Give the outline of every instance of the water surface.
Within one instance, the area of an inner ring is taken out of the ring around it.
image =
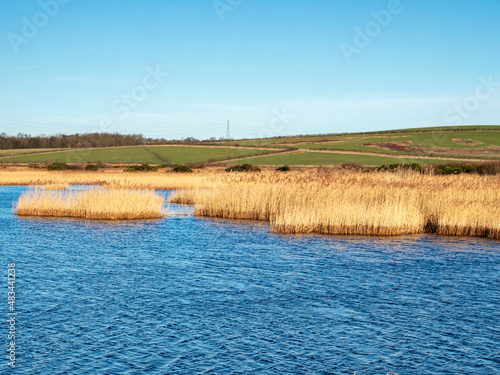
[[[500,283],[500,242],[491,240],[429,236],[385,238],[310,236],[284,236],[271,233],[266,223],[229,221],[180,216],[151,221],[118,223],[64,219],[19,218],[12,215],[12,204],[26,187],[0,187],[0,210],[1,256],[5,287],[7,262],[17,263],[17,305],[18,311],[17,368],[10,372],[5,358],[0,365],[0,373],[35,374],[303,374],[415,374],[500,374]],[[1,310],[7,319],[7,301],[5,292]],[[1,344],[7,349],[6,324]]]

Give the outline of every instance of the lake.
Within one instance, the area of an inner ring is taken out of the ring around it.
[[[68,219],[20,218],[12,215],[12,205],[27,187],[0,187],[0,218],[3,289],[7,292],[7,268],[9,263],[16,263],[16,368],[8,368],[8,312],[7,293],[2,293],[2,358],[0,373],[37,374],[355,374],[484,374],[500,374],[500,242],[486,239],[442,237],[428,235],[390,238],[368,237],[287,236],[270,233],[268,223],[209,219],[178,215],[160,220],[116,223]]]

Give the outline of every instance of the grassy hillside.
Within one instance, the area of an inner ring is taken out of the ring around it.
[[[237,162],[266,165],[327,165],[340,164],[348,162],[369,165],[416,162],[422,164],[461,161],[477,162],[483,160],[500,160],[500,126],[466,126],[462,127],[446,127],[422,128],[361,133],[316,135],[264,139],[240,140],[192,145],[144,146],[105,148],[56,152],[56,150],[0,150],[0,162],[17,162],[32,163],[57,162],[80,163],[101,161],[108,163],[149,163],[153,164],[172,163],[184,164],[188,163],[225,161],[241,159]],[[303,151],[290,153],[277,153],[284,149]]]
[[[0,158],[20,155],[24,155],[36,153],[47,152],[53,152],[58,150],[56,149],[17,149],[13,150],[0,150]]]
[[[488,132],[500,133],[500,126],[472,126],[450,127],[440,127],[420,128],[396,130],[380,131],[360,133],[343,133],[335,134],[309,135],[273,138],[236,140],[222,143],[223,145],[262,146],[267,146],[299,143],[316,141],[321,142],[335,140],[346,140],[354,137],[357,138],[384,137],[382,136],[390,137],[408,135],[422,134],[424,138],[433,138],[432,133],[439,133],[460,132],[465,134]],[[439,146],[439,140],[436,145]]]
[[[375,166],[385,164],[409,163],[430,164],[450,162],[457,162],[453,160],[421,159],[411,158],[394,158],[352,154],[325,153],[317,152],[302,152],[298,153],[286,153],[260,157],[248,158],[237,162],[259,165],[335,165],[346,163],[357,163],[368,166]]]
[[[279,138],[233,142],[233,144],[250,145],[265,147],[289,147],[310,152],[304,153],[293,153],[245,159],[245,163],[267,165],[277,165],[281,164],[296,165],[323,165],[340,164],[348,162],[372,165],[399,163],[418,163],[422,164],[465,161],[500,160],[500,126],[482,126],[481,127],[441,128],[427,128],[407,130],[369,133]]]
[[[401,155],[428,156],[448,157],[457,158],[473,158],[496,159],[500,158],[500,131],[498,132],[455,132],[417,133],[398,136],[367,137],[360,137],[353,139],[340,139],[317,143],[307,143],[297,144],[294,146],[303,149],[334,150],[355,151]]]
[[[154,164],[171,163],[178,164],[214,161],[220,161],[235,158],[239,158],[270,153],[275,151],[271,150],[243,149],[235,148],[201,147],[165,146],[135,146],[131,147],[107,148],[44,153],[34,155],[20,156],[5,158],[0,158],[0,161],[9,162],[23,162],[27,163],[42,162],[65,162],[69,163],[92,162],[102,161],[108,163],[150,163]]]

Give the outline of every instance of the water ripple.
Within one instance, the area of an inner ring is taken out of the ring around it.
[[[499,314],[500,242],[480,239],[419,236],[388,238],[305,236],[281,236],[270,233],[266,223],[215,220],[178,216],[152,221],[117,223],[56,219],[34,219],[18,218],[12,215],[12,203],[25,188],[0,188],[1,259],[17,264],[18,349],[16,374],[351,374],[468,374],[500,374],[500,318]],[[1,363],[0,372],[7,373],[6,363]]]

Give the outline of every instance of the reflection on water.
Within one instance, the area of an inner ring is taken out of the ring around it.
[[[18,374],[229,374],[387,374],[494,374],[500,371],[499,291],[500,269],[499,242],[481,239],[417,236],[390,238],[310,236],[284,236],[270,233],[267,223],[206,219],[177,215],[185,207],[171,206],[173,216],[160,220],[129,222],[84,221],[71,219],[18,218],[12,215],[12,204],[25,187],[0,188],[1,260],[17,263],[18,321]],[[0,374],[7,371],[5,363],[0,363]]]

